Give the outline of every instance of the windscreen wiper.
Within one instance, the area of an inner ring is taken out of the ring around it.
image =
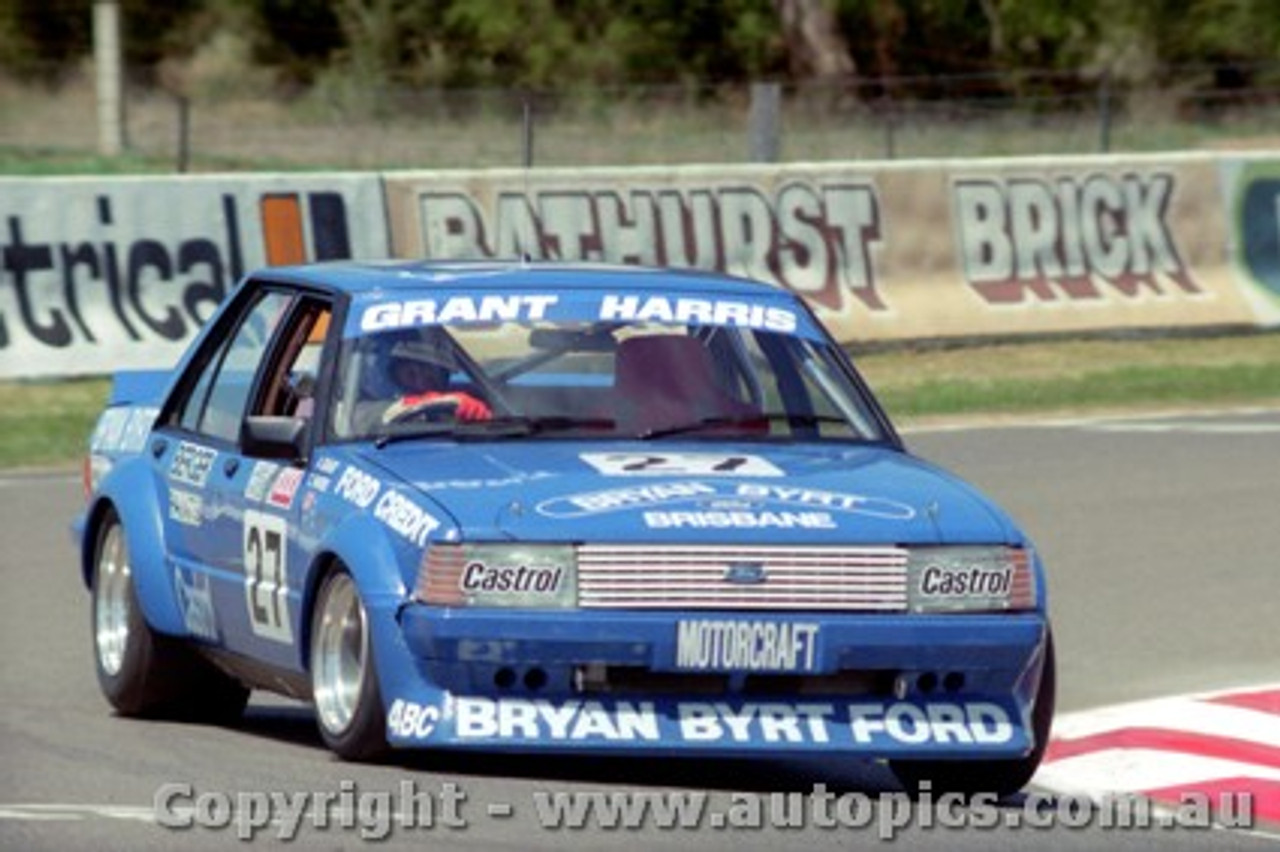
[[[389,444],[420,438],[448,436],[463,440],[470,438],[488,439],[493,438],[520,437],[536,434],[583,429],[610,430],[616,426],[614,419],[603,417],[577,417],[552,415],[535,417],[521,416],[504,416],[481,420],[426,424],[418,428],[402,430],[377,436],[374,444],[379,450]]]
[[[802,414],[791,414],[783,412],[771,412],[736,417],[714,416],[675,426],[649,429],[635,436],[642,440],[647,440],[722,428],[758,426],[763,423],[783,422],[794,427],[809,427],[824,423],[838,424],[853,428],[845,418],[832,415]]]
[[[570,431],[578,429],[594,429],[598,430],[613,429],[616,424],[612,418],[592,416],[593,417],[556,415],[544,416],[515,416],[499,417],[489,420],[463,424],[469,427],[480,427],[474,431],[488,435],[499,435],[506,434],[517,435],[540,434],[549,432]]]
[[[458,424],[451,422],[421,424],[414,428],[398,430],[377,435],[374,444],[377,449],[381,449],[390,444],[415,439],[436,437],[455,434]]]

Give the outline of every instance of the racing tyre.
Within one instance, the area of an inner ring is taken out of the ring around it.
[[[241,716],[250,691],[206,661],[178,640],[155,633],[145,621],[137,600],[125,530],[115,513],[109,514],[99,528],[94,555],[91,612],[95,667],[101,690],[114,709],[122,716],[163,717],[195,721],[232,722]]]
[[[1056,693],[1056,666],[1052,632],[1046,636],[1044,665],[1032,715],[1032,725],[1035,741],[1034,749],[1025,757],[1012,760],[890,761],[890,768],[908,794],[917,794],[923,781],[931,782],[932,795],[953,792],[969,796],[992,793],[1001,799],[1020,791],[1031,779],[1043,758],[1050,736]]]
[[[340,567],[327,576],[320,587],[312,617],[310,663],[312,690],[320,732],[326,745],[343,759],[357,761],[373,760],[387,752],[386,724],[370,638],[368,618],[356,584],[348,572]]]

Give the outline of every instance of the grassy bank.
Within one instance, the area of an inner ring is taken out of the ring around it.
[[[998,345],[946,350],[918,350],[866,355],[858,359],[859,366],[889,412],[898,422],[908,424],[940,418],[970,415],[1098,413],[1117,410],[1176,408],[1244,404],[1280,404],[1280,333],[1206,338],[1162,338],[1138,340],[1075,340],[1047,343]]]
[[[0,382],[0,469],[23,467],[44,467],[77,464],[83,455],[87,438],[107,396],[109,383],[106,379],[51,382]]]
[[[1280,333],[1232,337],[1106,341],[1102,340],[980,346],[952,349],[907,349],[862,355],[856,361],[899,426],[921,425],[940,419],[1013,415],[1059,415],[1233,405],[1280,405]],[[0,469],[75,465],[82,455],[85,439],[109,391],[106,379],[55,382],[0,382]]]

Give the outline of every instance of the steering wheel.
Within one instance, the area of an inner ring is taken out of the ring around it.
[[[398,401],[388,408],[382,418],[385,425],[399,425],[416,422],[440,422],[455,419],[459,401],[457,397],[442,396],[436,398],[419,400],[409,403]]]

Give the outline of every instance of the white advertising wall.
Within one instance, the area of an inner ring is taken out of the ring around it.
[[[79,375],[172,364],[216,306],[247,271],[266,265],[355,256],[386,256],[390,251],[381,179],[375,174],[328,177],[243,176],[198,177],[0,179],[0,378]]]
[[[713,269],[762,280],[800,293],[841,342],[995,336],[1097,330],[1279,325],[1280,313],[1280,151],[1257,154],[1176,154],[1139,156],[561,170],[496,170],[314,175],[236,175],[127,178],[0,178],[0,378],[67,376],[171,365],[217,304],[243,275],[257,267],[341,258],[495,258],[632,263]]]

